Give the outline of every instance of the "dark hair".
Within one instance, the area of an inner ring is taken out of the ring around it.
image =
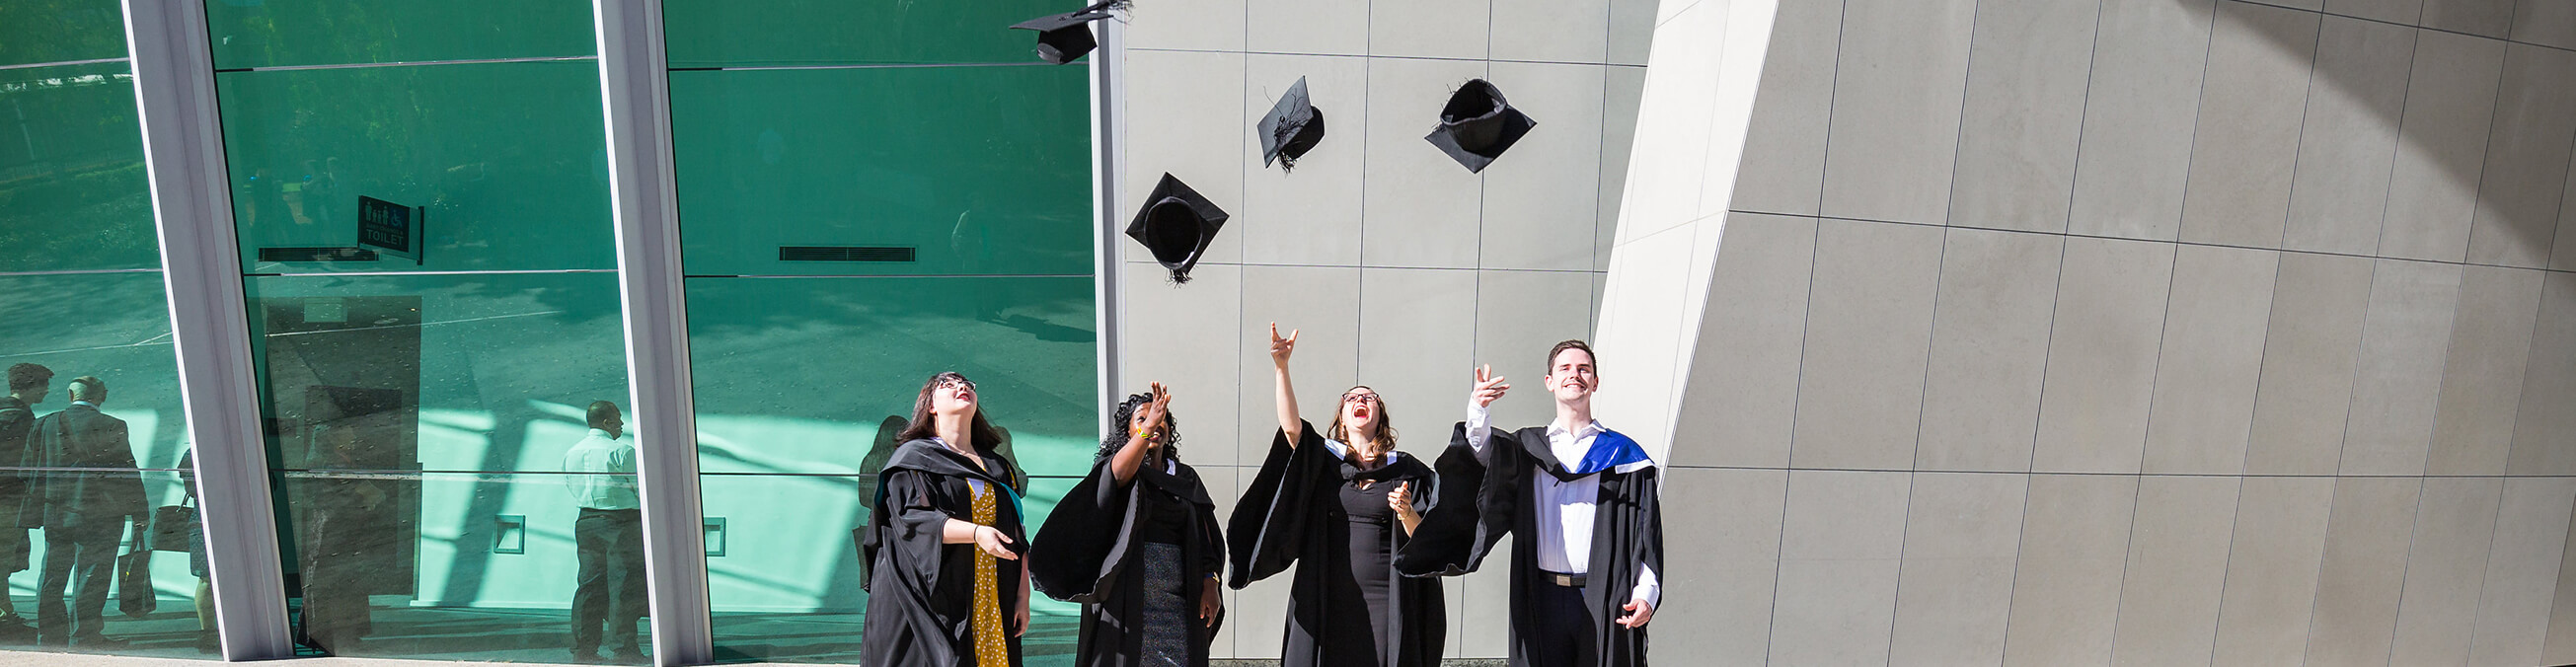
[[[1381,444],[1384,451],[1394,451],[1397,440],[1397,432],[1392,426],[1392,417],[1383,395],[1378,395],[1376,415],[1376,426],[1373,440]],[[1334,419],[1322,435],[1330,439],[1345,443],[1352,442],[1348,435],[1347,428],[1342,421],[1344,402],[1337,397],[1333,411]],[[1365,385],[1356,385],[1344,392],[1345,396],[1352,390],[1367,388],[1375,395],[1375,390]]]
[[[611,401],[603,400],[597,400],[587,406],[586,415],[587,426],[598,428],[607,420],[621,416],[617,405]]]
[[[1566,350],[1571,349],[1584,351],[1588,358],[1592,359],[1593,370],[1596,375],[1600,372],[1600,366],[1598,362],[1597,355],[1588,344],[1581,340],[1575,339],[1560,342],[1553,346],[1546,359],[1543,374],[1553,374],[1556,357]]]
[[[897,439],[907,441],[938,437],[933,409],[933,394],[942,385],[951,381],[966,383],[971,389],[975,384],[957,372],[949,371],[936,374],[926,380],[918,394],[910,422]],[[981,409],[981,396],[979,391],[977,405],[969,429],[969,437],[973,440],[972,445],[979,449],[993,449],[1001,444],[1000,434],[989,422]]]
[[[1130,395],[1114,410],[1109,429],[1095,455],[1095,463],[1112,455],[1125,446],[1130,436],[1129,425],[1139,410],[1153,399],[1150,394],[1139,393]],[[1161,425],[1164,431],[1163,456],[1168,459],[1177,461],[1180,440],[1176,418],[1167,412]]]
[[[9,367],[7,371],[8,389],[13,392],[30,390],[46,386],[54,375],[50,369],[41,365],[30,363],[18,363]]]
[[[69,381],[70,389],[76,396],[76,400],[85,400],[95,403],[104,402],[108,396],[107,386],[102,379],[92,376],[82,376]]]

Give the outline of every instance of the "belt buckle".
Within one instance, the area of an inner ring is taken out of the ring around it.
[[[1564,587],[1581,587],[1583,582],[1578,581],[1578,575],[1573,575],[1554,573],[1547,574],[1554,584]]]

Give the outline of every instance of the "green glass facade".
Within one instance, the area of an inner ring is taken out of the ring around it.
[[[582,509],[566,457],[590,432],[585,410],[596,400],[631,406],[599,61],[590,2],[557,0],[203,1],[243,304],[279,558],[298,654],[563,663],[579,574]],[[638,362],[690,365],[706,548],[705,568],[717,659],[856,663],[865,598],[850,530],[865,524],[877,460],[928,375],[953,369],[975,379],[1031,486],[1027,510],[1038,517],[1085,472],[1099,437],[1091,123],[1087,69],[1034,63],[1027,33],[1002,26],[1070,8],[1064,2],[888,3],[666,1],[663,14],[689,357]],[[102,410],[128,424],[135,472],[58,472],[144,483],[144,509],[187,505],[185,419],[122,9],[115,0],[0,2],[0,364],[39,363],[56,373],[35,416],[64,408],[71,379],[95,375],[114,391]],[[66,650],[209,658],[195,605],[200,579],[183,544],[143,550],[143,528],[118,543],[149,555],[158,610],[129,616],[108,601],[104,633],[127,642],[76,644]],[[361,197],[407,208],[420,219],[416,258],[361,244]],[[1074,606],[1041,600],[1028,642],[1033,664],[1062,664],[1073,648]],[[37,530],[31,567],[6,575],[15,609],[34,617],[47,537]],[[0,450],[0,475],[48,478],[33,460]]]

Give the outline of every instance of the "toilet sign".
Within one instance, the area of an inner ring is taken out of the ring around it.
[[[357,235],[359,248],[375,249],[380,254],[411,259],[418,265],[423,262],[422,237],[424,218],[422,208],[404,206],[366,196],[359,196],[359,217]]]

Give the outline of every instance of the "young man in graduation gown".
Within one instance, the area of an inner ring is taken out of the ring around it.
[[[1209,663],[1209,648],[1221,616],[1221,576],[1226,555],[1213,503],[1193,467],[1178,461],[1177,422],[1167,417],[1170,395],[1158,382],[1151,393],[1131,395],[1114,413],[1115,431],[1105,438],[1092,472],[1063,497],[1043,523],[1029,552],[1030,575],[1037,591],[1084,606],[1073,664],[1083,667],[1203,667]]]
[[[1659,572],[1663,563],[1658,467],[1637,443],[1592,419],[1591,398],[1599,383],[1595,361],[1588,344],[1566,340],[1550,350],[1546,386],[1555,399],[1557,419],[1549,425],[1508,432],[1488,427],[1490,404],[1510,387],[1503,379],[1479,370],[1468,419],[1457,426],[1450,449],[1438,463],[1443,496],[1398,559],[1398,568],[1414,576],[1461,574],[1478,570],[1502,535],[1515,534],[1511,556],[1511,663],[1516,667],[1626,667],[1647,665],[1647,625],[1660,602]]]

